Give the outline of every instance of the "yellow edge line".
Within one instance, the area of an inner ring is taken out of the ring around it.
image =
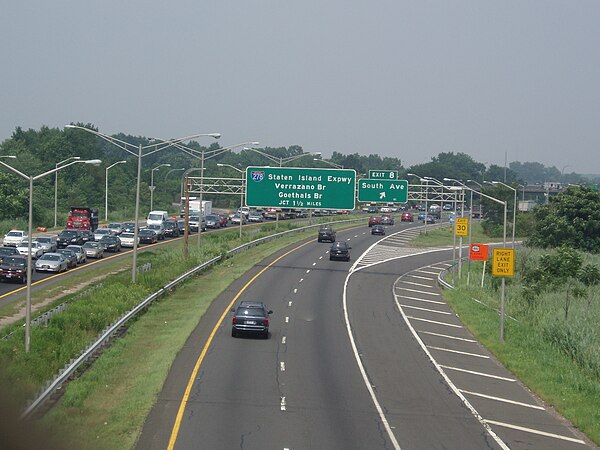
[[[205,356],[219,327],[227,315],[229,311],[240,296],[256,279],[277,262],[291,253],[312,242],[311,240],[292,249],[279,257],[266,266],[246,283],[235,296],[225,310],[216,324],[207,340],[199,357],[191,374],[185,391],[181,401],[172,431],[167,449],[173,450],[181,424],[181,422],[190,393],[196,377]]]

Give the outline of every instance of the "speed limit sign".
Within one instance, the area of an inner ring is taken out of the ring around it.
[[[469,219],[467,218],[456,218],[455,221],[455,234],[458,236],[468,236]]]

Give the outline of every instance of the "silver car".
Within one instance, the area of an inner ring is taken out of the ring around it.
[[[36,241],[32,241],[31,246],[31,258],[36,259],[44,254],[44,249],[42,245]],[[28,242],[24,242],[16,247],[19,253],[24,256],[28,256],[27,255],[29,249]]]
[[[103,258],[104,254],[104,246],[97,242],[93,241],[87,241],[82,247],[86,254],[86,257],[91,258],[98,259]]]
[[[35,263],[35,271],[38,272],[44,271],[49,272],[55,272],[59,273],[67,270],[68,265],[68,261],[62,254],[50,252],[41,256]]]
[[[121,246],[124,247],[129,247],[133,248],[134,246],[135,239],[133,238],[135,237],[134,233],[124,232],[119,236],[121,240]],[[139,240],[140,242],[139,236],[137,240],[139,246]]]
[[[113,231],[107,228],[97,228],[94,232],[94,239],[95,241],[99,241],[102,237],[106,235],[110,235],[114,234]]]
[[[57,248],[57,242],[56,237],[52,236],[37,236],[39,237],[35,237],[34,241],[40,243],[44,249],[44,253],[51,252],[56,252]]]
[[[78,264],[85,263],[86,261],[86,253],[82,246],[78,245],[68,245],[65,249],[71,250],[76,254],[77,258],[77,262]]]

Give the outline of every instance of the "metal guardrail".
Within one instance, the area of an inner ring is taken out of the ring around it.
[[[100,333],[99,337],[84,350],[79,357],[70,361],[59,373],[56,377],[45,385],[22,413],[20,419],[30,418],[70,377],[97,352],[110,342],[113,337],[117,336],[119,330],[130,320],[145,309],[155,300],[195,274],[215,264],[221,260],[223,256],[217,256],[188,271],[144,299],[135,307]],[[322,226],[323,222],[285,231],[257,239],[229,250],[226,255],[231,256],[253,247],[277,238],[289,235],[291,233],[299,232]],[[365,221],[364,216],[356,219],[326,222],[329,224]],[[152,266],[143,268],[148,271]]]

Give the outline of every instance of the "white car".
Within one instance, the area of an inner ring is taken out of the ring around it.
[[[23,243],[28,242],[28,237],[27,232],[20,230],[11,230],[4,236],[3,243],[4,246],[11,246],[16,247]]]
[[[129,247],[133,248],[134,247],[135,237],[134,233],[124,232],[119,236],[121,240],[121,246],[124,247]],[[137,240],[138,245],[139,247],[139,240],[140,242],[139,236]]]
[[[35,241],[32,241],[31,248],[31,255],[32,259],[37,259],[45,253],[45,249],[43,245]],[[27,256],[28,248],[28,242],[26,241],[16,247],[18,251],[21,255]]]

